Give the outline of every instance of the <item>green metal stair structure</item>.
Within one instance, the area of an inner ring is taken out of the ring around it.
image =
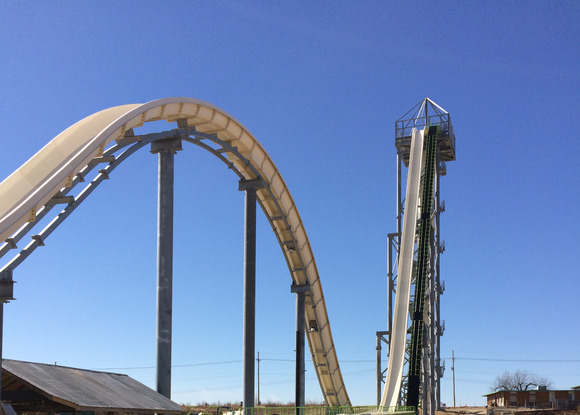
[[[425,141],[425,166],[423,178],[421,197],[421,209],[418,224],[418,248],[415,272],[415,289],[413,309],[411,315],[412,319],[407,396],[407,406],[418,407],[419,403],[421,376],[421,366],[423,347],[424,319],[425,299],[429,269],[431,226],[431,215],[433,208],[434,184],[436,174],[438,126],[430,126]]]

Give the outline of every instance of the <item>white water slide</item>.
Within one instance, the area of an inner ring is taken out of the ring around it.
[[[409,164],[406,189],[405,208],[399,257],[397,283],[397,292],[394,309],[393,325],[385,384],[380,405],[384,407],[394,407],[398,405],[405,360],[405,353],[408,327],[409,323],[409,310],[415,239],[419,201],[420,178],[424,162],[423,157],[423,146],[425,130],[418,130],[414,128],[412,134]]]
[[[239,122],[229,114],[214,105],[192,98],[166,98],[143,104],[132,104],[110,108],[87,117],[66,129],[0,184],[0,241],[6,241],[0,249],[5,254],[25,232],[41,213],[60,203],[70,204],[80,203],[83,192],[75,197],[63,197],[71,187],[84,179],[84,175],[98,164],[107,162],[111,170],[116,166],[112,148],[120,148],[139,141],[140,136],[134,136],[133,129],[151,121],[164,120],[177,123],[182,131],[195,131],[206,135],[201,138],[184,137],[184,141],[190,141],[211,151],[243,179],[261,178],[267,185],[257,191],[258,200],[276,235],[290,271],[292,282],[299,285],[310,284],[311,291],[306,308],[306,334],[314,366],[324,398],[330,406],[349,406],[350,402],[343,380],[333,342],[320,279],[308,237],[294,201],[280,173],[258,140]],[[93,182],[108,174],[106,168],[100,170]],[[9,264],[0,270],[1,275],[12,272]],[[212,141],[207,146],[203,140]]]

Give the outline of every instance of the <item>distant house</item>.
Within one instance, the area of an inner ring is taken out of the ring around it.
[[[555,408],[564,409],[577,407],[580,402],[580,389],[573,388],[570,390],[538,390],[516,391],[498,391],[485,395],[488,407],[524,407],[547,408]]]
[[[1,393],[2,403],[10,403],[17,415],[29,414],[104,415],[127,414],[151,415],[158,413],[178,415],[183,412],[180,405],[126,375],[104,372],[79,369],[61,366],[2,359]]]

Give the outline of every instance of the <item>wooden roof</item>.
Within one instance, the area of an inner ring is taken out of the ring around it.
[[[183,412],[179,405],[162,395],[126,375],[45,364],[3,359],[2,364],[2,399],[11,398],[14,405],[32,403],[40,397],[60,405],[68,407],[78,411],[95,411],[179,414]]]

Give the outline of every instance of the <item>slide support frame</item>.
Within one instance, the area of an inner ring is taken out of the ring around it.
[[[255,313],[256,291],[256,218],[257,189],[265,187],[265,181],[259,179],[239,180],[239,191],[245,191],[245,211],[244,234],[244,280],[243,303],[243,404],[245,415],[252,415],[254,406],[255,376]]]
[[[311,290],[309,285],[291,285],[291,292],[296,294],[296,348],[295,379],[295,397],[296,415],[302,415],[305,407],[305,314],[305,297]]]
[[[171,400],[171,363],[172,341],[172,297],[173,275],[173,221],[174,199],[174,154],[183,148],[180,137],[151,142],[151,153],[158,154],[158,204],[157,267],[157,336],[156,359],[156,390],[160,393]]]

